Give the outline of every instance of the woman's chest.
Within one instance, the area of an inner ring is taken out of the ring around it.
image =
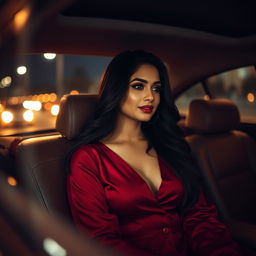
[[[153,148],[148,152],[146,152],[146,145],[126,145],[107,144],[107,146],[103,143],[104,148],[105,148],[111,156],[115,158],[115,161],[119,161],[124,162],[124,165],[127,165],[143,179],[150,189],[154,195],[156,194],[160,186],[162,181],[161,172],[160,168],[157,154]]]
[[[136,172],[133,168],[124,162],[117,158],[118,159],[105,159],[101,166],[100,177],[104,187],[105,193],[110,209],[117,214],[140,214],[147,213],[150,211],[157,212],[166,211],[170,211],[178,207],[182,201],[183,191],[183,186],[171,169],[167,166],[159,159],[159,165],[161,176],[161,182],[157,191],[154,194],[149,185],[141,175]]]

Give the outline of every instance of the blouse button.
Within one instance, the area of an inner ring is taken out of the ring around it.
[[[169,233],[170,232],[170,228],[166,227],[165,227],[162,229],[163,233]]]

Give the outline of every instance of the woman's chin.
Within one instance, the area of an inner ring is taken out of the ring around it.
[[[142,117],[140,121],[143,122],[149,122],[152,118],[152,116],[148,117],[144,117],[143,119]]]

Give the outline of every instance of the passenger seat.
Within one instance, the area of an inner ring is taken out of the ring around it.
[[[47,209],[51,213],[55,213],[60,214],[71,220],[71,215],[68,204],[66,190],[66,184],[65,159],[67,154],[74,143],[74,139],[79,134],[84,123],[93,112],[94,107],[96,103],[96,94],[82,94],[78,95],[67,95],[62,98],[60,105],[60,111],[57,118],[56,125],[56,129],[60,134],[31,138],[23,140],[18,144],[16,154],[17,170],[17,174],[21,183],[21,187],[23,187],[29,195],[35,198],[42,207]]]
[[[191,101],[186,125],[188,129],[193,130],[194,134],[187,136],[186,139],[190,146],[198,162],[205,180],[205,189],[207,194],[215,202],[224,221],[230,225],[230,229],[234,236],[240,240],[250,241],[250,245],[256,248],[256,142],[246,133],[236,130],[240,122],[239,112],[236,106],[232,101],[224,99],[218,99],[206,100],[199,99]]]

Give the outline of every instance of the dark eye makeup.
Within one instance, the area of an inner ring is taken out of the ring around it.
[[[133,83],[135,84],[131,84],[130,86],[135,89],[138,90],[143,90],[144,88],[144,84],[142,83]],[[161,90],[161,86],[157,85],[154,85],[152,88],[153,91],[159,93]]]
[[[154,91],[160,93],[161,89],[162,89],[161,86],[154,86],[153,89]]]
[[[131,87],[138,90],[143,90],[144,86],[144,84],[142,83],[133,83],[135,84],[131,84]]]

